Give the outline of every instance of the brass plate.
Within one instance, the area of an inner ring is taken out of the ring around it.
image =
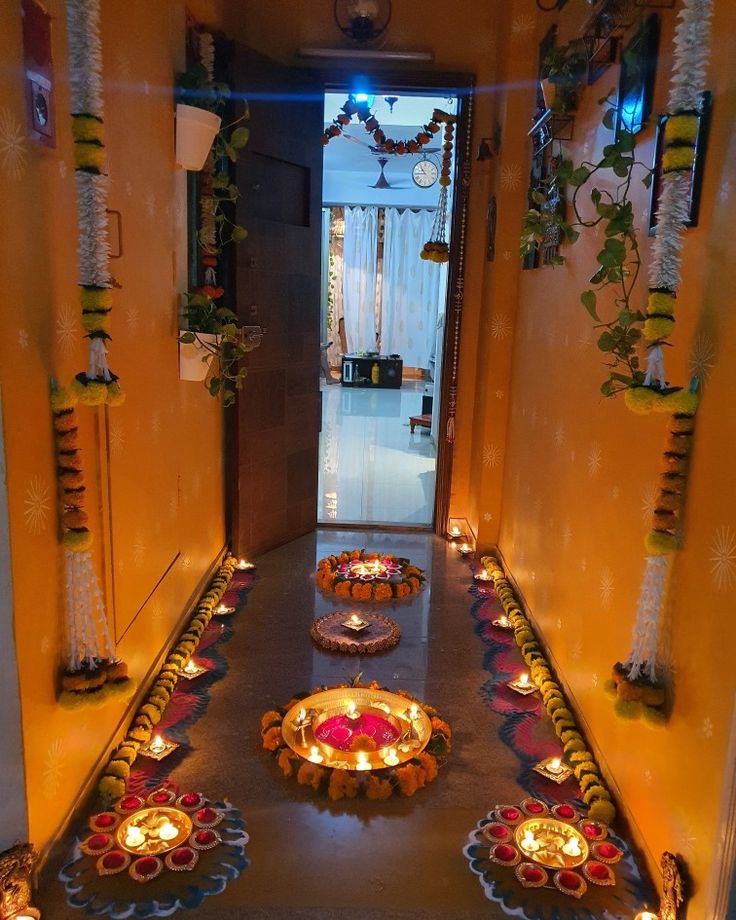
[[[547,816],[526,819],[514,829],[515,842],[525,858],[549,868],[558,869],[572,869],[584,863],[589,854],[588,843],[580,832],[568,823]],[[532,834],[540,846],[534,850],[525,845],[524,841],[528,833]],[[576,843],[578,853],[566,853],[562,848],[566,846],[574,848]]]
[[[137,856],[159,855],[180,846],[192,832],[192,821],[189,815],[175,808],[157,806],[135,812],[116,829],[115,834],[118,845],[123,849]],[[158,832],[161,826],[166,820],[176,828],[176,836],[171,839],[161,839]],[[138,829],[144,838],[140,844],[132,845],[126,842],[130,829]]]
[[[365,688],[335,688],[314,694],[301,700],[285,714],[281,728],[285,743],[302,758],[307,759],[312,746],[317,746],[326,763],[337,768],[355,770],[358,762],[358,752],[338,750],[315,739],[313,730],[332,715],[347,712],[349,700],[354,703],[358,712],[380,712],[401,732],[401,736],[394,744],[366,754],[367,761],[373,770],[387,768],[382,758],[390,747],[396,748],[399,764],[409,760],[425,748],[432,734],[431,720],[417,702],[417,718],[410,722],[408,714],[412,701],[392,692]],[[314,710],[315,714],[310,725],[306,726],[302,736],[302,730],[294,727],[300,709]],[[408,750],[401,750],[402,742],[407,742]]]

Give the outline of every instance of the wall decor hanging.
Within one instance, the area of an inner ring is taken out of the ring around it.
[[[60,699],[64,705],[76,705],[91,700],[98,702],[114,690],[124,689],[128,679],[126,665],[118,659],[109,630],[103,597],[91,555],[92,536],[84,506],[85,494],[84,475],[78,449],[76,404],[118,406],[125,397],[107,362],[107,343],[110,339],[113,282],[108,270],[110,254],[107,231],[108,180],[105,170],[99,0],[66,0],[72,129],[78,213],[79,288],[83,328],[89,341],[87,369],[76,375],[69,385],[59,387],[51,382],[51,405],[54,427],[63,551],[65,559],[65,650]]]

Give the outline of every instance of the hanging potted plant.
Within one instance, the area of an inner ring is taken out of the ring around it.
[[[206,386],[212,396],[221,396],[225,407],[232,405],[235,400],[235,391],[241,389],[247,372],[243,362],[246,355],[260,344],[260,327],[244,327],[239,324],[236,314],[230,309],[218,305],[207,292],[187,293],[184,314],[187,329],[179,334],[180,352],[180,378],[186,380],[206,380]]]
[[[552,48],[543,59],[541,71],[541,86],[546,107],[558,115],[576,110],[578,93],[586,73],[588,61],[582,41],[574,40],[563,45]]]

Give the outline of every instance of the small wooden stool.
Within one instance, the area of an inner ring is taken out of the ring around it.
[[[416,426],[424,428],[431,429],[432,414],[421,414],[419,415],[411,416],[409,419],[410,431],[413,435]]]

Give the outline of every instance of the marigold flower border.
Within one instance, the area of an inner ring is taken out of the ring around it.
[[[588,808],[588,817],[607,825],[611,824],[617,814],[611,794],[602,776],[594,755],[588,748],[563,690],[554,677],[552,668],[545,655],[529,620],[524,613],[511,585],[496,558],[492,556],[483,556],[480,561],[484,569],[491,575],[495,592],[512,626],[516,643],[525,662],[529,666],[531,677],[541,694],[544,708],[563,747],[564,754],[569,763],[580,786],[582,799]]]
[[[411,563],[409,559],[372,551],[367,553],[364,549],[342,550],[339,554],[332,554],[319,560],[315,576],[316,586],[326,593],[354,601],[382,601],[407,597],[420,591],[425,580],[424,571]],[[350,561],[370,561],[379,559],[389,559],[402,565],[401,582],[393,584],[385,581],[366,582],[341,578],[336,568],[341,564]],[[377,589],[382,587],[390,589],[390,595],[383,597],[376,597]],[[335,588],[343,583],[349,586],[349,592],[340,592]],[[403,585],[407,590],[399,592]],[[365,596],[367,590],[369,594]]]

